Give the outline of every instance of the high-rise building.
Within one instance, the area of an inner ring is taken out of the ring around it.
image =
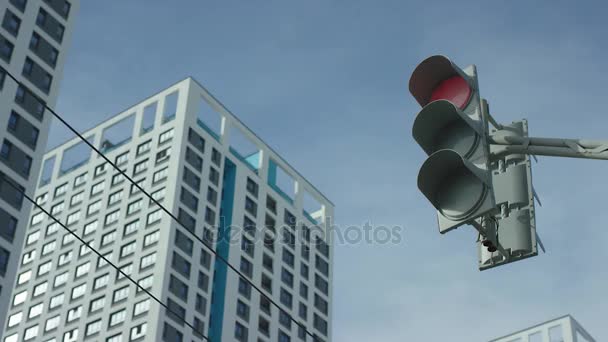
[[[306,329],[318,336],[318,341],[331,341],[332,255],[330,228],[333,204],[194,80],[187,78],[87,131],[82,134],[180,220],[183,226],[176,223],[153,202],[77,138],[46,152],[35,200],[141,285],[167,304],[175,314],[167,314],[166,310],[39,210],[32,209],[15,286],[10,301],[11,308],[5,326],[5,342],[24,341],[74,341],[89,340],[109,342],[128,341],[201,341],[204,334],[214,341],[311,341]],[[215,256],[191,234],[206,242],[242,273],[242,277]],[[256,285],[268,298],[260,295],[247,280]],[[193,325],[196,331],[184,324],[182,318]],[[269,298],[280,306],[280,310],[271,303]]]
[[[51,115],[45,111],[44,104],[54,107],[56,101],[76,12],[78,11],[79,0],[2,0],[0,4],[0,18],[2,22],[0,30],[0,322],[4,322],[9,305],[10,290],[14,284],[20,251],[23,241],[31,206],[6,182],[12,182],[31,194],[34,192],[51,122]],[[7,71],[26,86],[20,86],[7,75]]]
[[[490,341],[491,342],[595,342],[595,339],[588,333],[582,327],[573,317],[568,315],[555,319],[530,327]]]

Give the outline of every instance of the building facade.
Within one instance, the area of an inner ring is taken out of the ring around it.
[[[491,342],[595,342],[596,340],[588,333],[582,327],[573,317],[568,315],[543,323],[531,327],[490,341]]]
[[[45,111],[44,103],[54,108],[57,97],[67,51],[72,33],[72,29],[79,4],[77,0],[4,0],[0,4],[0,18],[2,22],[0,29],[0,322],[4,322],[9,304],[10,291],[14,284],[20,251],[23,241],[31,206],[19,196],[17,191],[5,183],[7,180],[22,187],[29,194],[33,194],[36,186],[36,180],[44,152],[51,120],[51,114]],[[20,86],[7,75],[7,71],[26,86]]]
[[[311,341],[303,327],[318,336],[320,341],[331,341],[331,290],[333,251],[328,227],[333,216],[333,204],[195,81],[187,78],[87,131],[83,135],[179,219],[182,225],[175,222],[153,202],[77,138],[46,152],[35,200],[131,277],[169,306],[174,314],[170,314],[131,282],[76,240],[59,225],[39,210],[33,209],[29,220],[16,282],[10,301],[11,308],[4,327],[4,342],[33,341],[202,341],[204,335],[215,341]],[[210,245],[242,273],[243,278],[218,259],[195,236]],[[246,280],[250,281],[282,308],[274,307],[266,297],[260,295]],[[196,331],[184,324],[183,319],[193,325]]]

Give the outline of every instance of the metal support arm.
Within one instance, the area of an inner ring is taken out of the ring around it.
[[[563,157],[593,159],[608,160],[608,141],[600,141],[569,139],[544,138],[524,137],[503,134],[499,131],[487,137],[490,144],[497,145],[493,154],[496,158],[511,154],[522,154]]]

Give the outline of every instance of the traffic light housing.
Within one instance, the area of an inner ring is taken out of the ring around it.
[[[412,135],[429,157],[422,166],[418,175],[418,188],[437,210],[438,223],[440,233],[445,233],[496,209],[492,191],[491,176],[489,169],[488,148],[486,142],[487,126],[483,118],[475,66],[462,70],[444,56],[432,56],[419,64],[412,74],[409,85],[409,90],[423,108],[417,115],[412,130]]]
[[[473,225],[479,233],[478,246],[479,269],[484,270],[537,255],[537,241],[530,158],[525,154],[501,153],[499,147],[488,144],[495,137],[527,137],[527,124],[525,120],[490,131],[487,121],[490,117],[487,103],[481,100],[475,65],[461,69],[444,56],[431,56],[417,66],[410,78],[409,90],[422,108],[415,118],[412,130],[413,137],[428,156],[420,169],[417,181],[419,189],[436,209],[439,229],[442,234],[465,224]]]

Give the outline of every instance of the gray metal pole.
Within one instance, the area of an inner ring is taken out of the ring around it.
[[[608,141],[579,140],[575,139],[542,138],[526,137],[521,137],[503,134],[500,131],[488,137],[488,141],[495,146],[494,156],[498,157],[511,154],[522,154],[565,157],[591,159],[608,160]]]

